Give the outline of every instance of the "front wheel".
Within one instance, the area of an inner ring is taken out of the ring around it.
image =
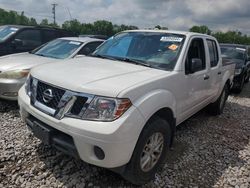
[[[229,88],[228,84],[226,84],[223,89],[220,96],[216,101],[216,102],[213,103],[208,106],[209,113],[213,115],[218,115],[222,114],[225,106],[225,104],[229,94]]]
[[[137,143],[130,161],[125,168],[125,170],[122,176],[133,184],[140,185],[144,184],[153,179],[157,170],[165,158],[167,150],[169,146],[171,138],[171,131],[169,123],[165,120],[159,117],[153,117],[145,126],[139,138]]]

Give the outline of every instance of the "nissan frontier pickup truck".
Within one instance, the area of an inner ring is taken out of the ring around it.
[[[42,65],[31,70],[30,75],[24,87],[19,90],[19,101],[21,117],[37,138],[41,139],[43,143],[50,145],[66,153],[81,159],[88,163],[113,170],[132,183],[140,185],[145,183],[152,179],[167,153],[173,142],[176,126],[206,106],[214,116],[222,113],[233,80],[235,64],[222,65],[222,59],[219,45],[216,39],[211,36],[195,33],[174,31],[136,30],[122,32],[110,38],[104,43],[90,56],[77,59],[68,60],[64,62]]]

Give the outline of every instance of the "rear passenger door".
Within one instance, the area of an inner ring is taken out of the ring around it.
[[[210,66],[210,69],[209,92],[210,97],[212,98],[217,95],[218,91],[219,91],[222,78],[222,73],[221,71],[222,67],[220,67],[221,63],[219,63],[220,59],[219,60],[218,48],[219,48],[216,41],[211,39],[206,39],[207,46],[208,50],[208,58]]]

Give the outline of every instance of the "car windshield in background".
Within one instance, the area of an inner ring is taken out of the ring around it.
[[[149,66],[149,67],[167,70],[172,70],[175,66],[185,39],[184,35],[166,33],[146,32],[123,32],[109,39],[92,54],[97,57],[114,59],[145,66]]]
[[[68,40],[62,39],[57,39],[48,43],[42,47],[37,49],[32,52],[33,54],[41,56],[54,58],[59,59],[63,59],[67,58],[73,54],[82,44],[82,42]]]
[[[245,53],[246,49],[237,47],[226,46],[222,46],[221,49],[222,57],[226,58],[235,59],[244,60],[245,56]]]
[[[18,31],[18,28],[9,26],[3,26],[1,27],[0,28],[0,41],[4,41],[5,40],[12,35]]]

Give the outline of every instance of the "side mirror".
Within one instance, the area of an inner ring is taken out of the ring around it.
[[[15,39],[11,42],[13,47],[16,47],[23,46],[23,41],[19,39]]]
[[[191,74],[199,71],[203,69],[203,67],[202,60],[198,58],[192,58],[190,64],[189,69],[189,73],[191,73]]]
[[[79,54],[75,56],[75,58],[79,58],[84,57],[86,56],[84,55]]]

